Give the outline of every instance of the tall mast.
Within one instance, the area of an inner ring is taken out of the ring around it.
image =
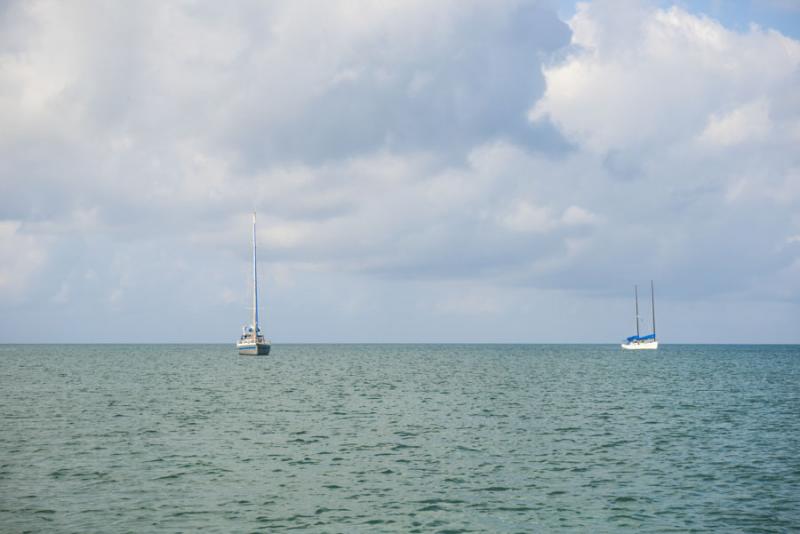
[[[656,330],[655,312],[654,301],[654,291],[653,282],[651,279],[651,298],[652,314],[653,334],[655,338]]]
[[[252,247],[253,275],[253,302],[252,323],[254,331],[253,332],[254,339],[257,339],[258,333],[258,296],[257,273],[256,239],[256,213],[253,211]]]
[[[635,285],[635,307],[636,327],[636,331],[637,339],[640,335],[639,324],[639,320],[638,297],[638,287],[639,286]]]

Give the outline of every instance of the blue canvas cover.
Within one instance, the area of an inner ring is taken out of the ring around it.
[[[640,341],[655,340],[655,334],[649,334],[651,335],[641,336],[631,336],[626,338],[627,342]]]

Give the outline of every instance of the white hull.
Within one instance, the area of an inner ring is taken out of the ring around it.
[[[269,341],[261,342],[256,343],[252,342],[237,342],[237,348],[240,355],[267,355],[270,353],[271,345]]]
[[[658,348],[658,341],[648,341],[646,342],[637,342],[625,343],[621,344],[621,348],[628,350],[654,350]]]

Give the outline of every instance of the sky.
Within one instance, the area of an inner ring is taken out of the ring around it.
[[[639,284],[642,309],[649,310],[649,280],[655,280],[658,337],[662,343],[800,343],[800,2],[790,1],[469,1],[103,2],[15,1],[0,3],[0,342],[234,342],[249,316],[250,212],[257,210],[262,328],[274,342],[447,342],[614,343],[634,332],[633,287]],[[650,328],[649,313],[642,311],[642,331]]]

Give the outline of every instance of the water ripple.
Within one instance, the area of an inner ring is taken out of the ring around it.
[[[800,351],[799,347],[667,346],[652,355],[629,354],[608,346],[332,345],[277,345],[269,358],[240,358],[227,346],[3,346],[0,355],[0,531],[209,531],[408,532],[653,531],[800,532]]]

